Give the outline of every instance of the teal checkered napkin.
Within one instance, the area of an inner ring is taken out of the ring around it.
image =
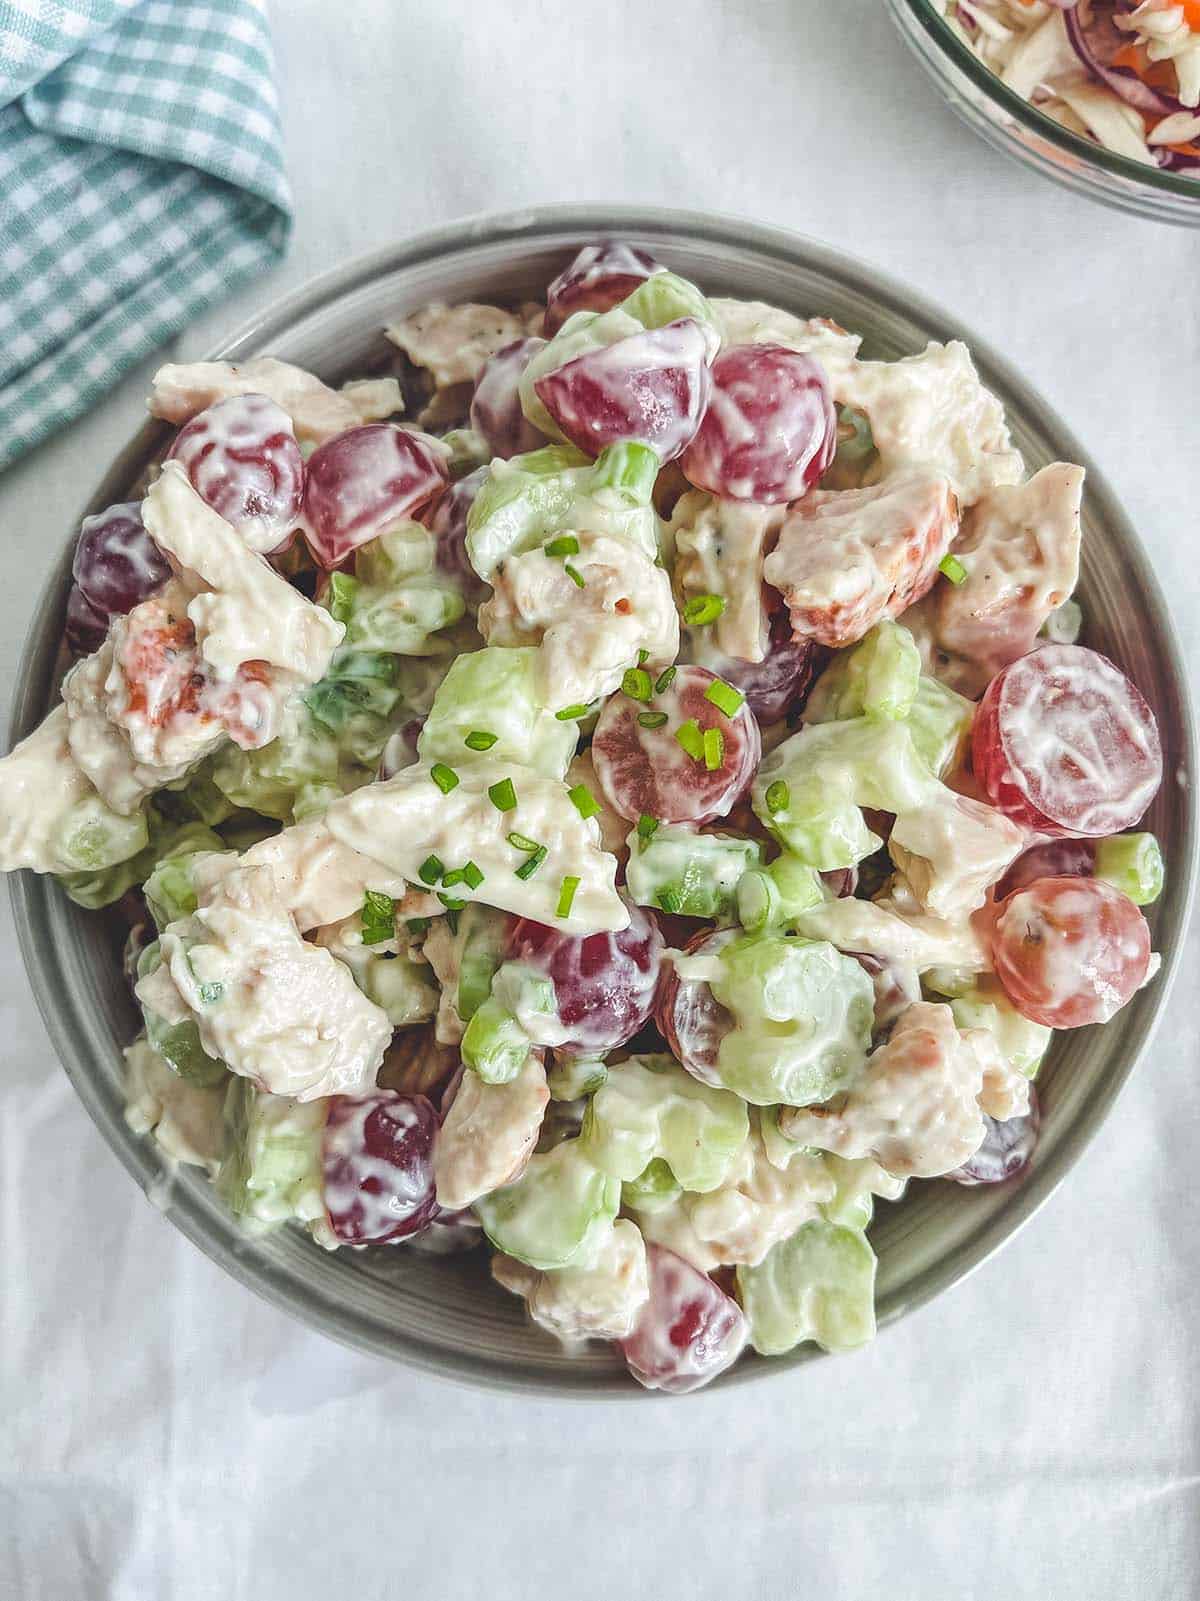
[[[291,220],[269,35],[262,0],[0,0],[0,469],[87,409],[129,368],[244,280],[277,262],[285,249]]]

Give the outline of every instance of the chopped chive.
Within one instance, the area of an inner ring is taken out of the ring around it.
[[[515,870],[515,876],[522,880],[527,880],[533,876],[541,866],[548,856],[548,848],[543,845],[537,847],[524,863]]]
[[[556,720],[564,721],[581,719],[589,715],[592,706],[580,703],[575,703],[561,709],[555,713]]]
[[[664,726],[668,720],[667,714],[660,712],[644,712],[638,714],[637,721],[640,726],[647,729],[654,729]]]
[[[678,670],[676,666],[670,666],[663,671],[656,681],[654,687],[656,694],[662,694],[670,687],[674,680]]]
[[[463,906],[459,903],[451,904],[447,903],[447,921],[452,936],[456,936],[459,929],[460,912]]]
[[[444,875],[441,882],[444,888],[450,888],[465,881],[465,868],[459,867],[447,871]]]
[[[585,821],[599,814],[600,807],[595,797],[587,785],[581,783],[569,789],[568,795],[579,814]]]
[[[527,852],[532,852],[541,848],[538,842],[516,831],[510,831],[507,836],[507,842],[516,849]]]
[[[727,717],[732,718],[742,706],[745,698],[742,693],[722,679],[716,678],[706,691],[705,698]]]
[[[578,876],[568,875],[563,878],[556,908],[556,917],[565,918],[569,916],[580,881]]]
[[[431,767],[430,777],[443,793],[448,793],[458,786],[460,780],[456,772],[444,763],[438,762]]]
[[[510,778],[506,778],[489,786],[487,793],[494,806],[501,812],[514,810],[518,802],[514,786]]]
[[[782,780],[776,780],[769,785],[766,791],[765,798],[767,809],[773,816],[787,811],[790,804],[790,790],[788,784]]]
[[[683,897],[678,887],[673,885],[665,885],[657,892],[656,899],[661,909],[665,912],[671,914],[678,913],[683,903]]]
[[[637,654],[638,666],[643,666],[649,657],[649,651],[645,648],[639,648]]]
[[[689,719],[675,731],[675,738],[691,759],[698,762],[704,759],[704,737],[696,719]]]
[[[578,570],[569,562],[564,562],[564,570],[567,575],[577,587],[581,589],[585,587],[585,580]]]
[[[724,754],[724,737],[720,729],[714,728],[704,729],[702,738],[704,762],[707,770],[712,771],[718,771],[722,765]]]
[[[643,845],[649,842],[660,826],[660,819],[650,814],[641,814],[637,824],[637,835]]]
[[[363,945],[377,944],[392,939],[395,933],[395,901],[390,895],[367,889],[359,918]]]
[[[653,693],[653,683],[649,674],[641,667],[626,669],[622,681],[622,691],[632,699],[643,702],[649,701]]]
[[[430,927],[431,919],[427,917],[419,917],[406,920],[405,927],[410,934],[419,935],[426,933]]]
[[[466,902],[460,899],[453,898],[439,891],[438,896],[439,901],[444,905],[449,912],[456,913],[462,910],[465,906]]]
[[[468,860],[462,870],[464,880],[472,890],[477,890],[484,881],[485,875],[473,860]]]
[[[939,570],[952,584],[959,585],[965,581],[968,575],[967,569],[959,559],[949,552],[939,563]]]
[[[423,883],[430,886],[435,884],[441,879],[445,869],[441,860],[436,855],[432,854],[423,861],[418,870],[418,875]]]
[[[552,539],[543,546],[544,553],[549,557],[553,558],[570,556],[576,554],[580,551],[580,544],[578,538],[572,534],[565,534]]]
[[[495,733],[484,730],[473,730],[465,738],[464,742],[465,746],[473,751],[482,752],[489,750],[497,743],[498,737]]]
[[[726,601],[722,596],[711,594],[701,594],[690,598],[686,603],[684,609],[684,622],[690,626],[705,626],[717,620],[726,610]]]

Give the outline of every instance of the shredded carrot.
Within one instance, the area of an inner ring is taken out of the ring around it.
[[[1200,33],[1200,0],[1178,0],[1182,5],[1185,21],[1190,30]]]
[[[1164,147],[1174,152],[1186,156],[1200,158],[1200,145],[1193,143],[1180,143],[1176,144],[1170,144]]]
[[[1149,66],[1149,60],[1144,46],[1129,41],[1115,52],[1111,59],[1111,66],[1131,70],[1142,77]]]

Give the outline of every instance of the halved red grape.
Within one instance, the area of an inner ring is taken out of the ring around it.
[[[171,575],[170,566],[144,527],[139,501],[114,505],[104,511],[84,519],[73,559],[73,579],[95,613],[106,619],[126,613],[157,590]]]
[[[680,1064],[701,1082],[720,1087],[722,1082],[717,1069],[721,1042],[734,1026],[734,1017],[715,997],[708,983],[700,979],[681,977],[672,961],[664,966],[655,1009],[657,1025]],[[692,937],[685,947],[685,955],[704,953],[715,955],[741,933],[738,929],[706,929]]]
[[[167,457],[180,461],[198,495],[241,534],[251,549],[262,552],[275,550],[292,536],[300,513],[304,482],[304,462],[289,415],[269,397],[254,393],[231,396],[206,408],[181,429]]]
[[[556,1049],[572,1055],[594,1055],[623,1045],[642,1029],[652,1016],[664,944],[656,921],[643,909],[622,896],[630,917],[629,926],[617,932],[579,936],[526,919],[512,920],[506,947],[509,958],[529,965],[553,979],[558,1015],[571,1036]]]
[[[828,653],[812,639],[793,640],[789,616],[775,594],[776,608],[771,614],[767,652],[762,662],[751,662],[726,655],[710,643],[710,630],[698,629],[692,632],[691,653],[695,661],[729,683],[743,694],[756,719],[764,726],[777,721],[802,703]]]
[[[995,899],[999,902],[1038,879],[1064,877],[1092,877],[1095,871],[1096,847],[1092,840],[1061,838],[1032,845],[1016,859],[995,887]]]
[[[475,607],[487,596],[488,588],[477,575],[468,558],[466,546],[467,518],[477,494],[488,476],[489,469],[484,466],[451,484],[422,519],[437,536],[436,562],[439,571],[458,583],[468,604]]]
[[[825,371],[812,357],[786,348],[766,345],[743,345],[722,352],[712,366],[712,397],[698,430],[680,463],[689,482],[723,498],[778,505],[798,498],[820,478],[832,461],[837,441],[837,420]]]
[[[338,567],[356,547],[378,536],[396,521],[415,514],[445,487],[446,467],[432,440],[390,423],[371,423],[347,431],[321,444],[308,461],[303,503],[303,520],[307,541],[317,561],[326,568]]]
[[[1040,1107],[1035,1087],[1031,1084],[1029,1088],[1029,1109],[1027,1114],[1000,1122],[984,1114],[985,1136],[982,1146],[960,1167],[944,1176],[967,1187],[1005,1182],[1024,1171],[1032,1158],[1038,1139],[1040,1127]]]
[[[486,362],[477,381],[469,412],[470,426],[483,437],[493,455],[506,459],[517,454],[534,450],[545,443],[544,435],[524,416],[518,386],[521,376],[532,357],[547,344],[545,339],[526,336],[505,346]]]
[[[742,704],[731,718],[706,697],[717,676],[702,667],[680,665],[670,683],[646,704],[619,692],[609,699],[600,713],[593,738],[592,757],[599,783],[616,812],[633,822],[645,814],[670,823],[702,823],[727,815],[748,788],[761,758],[761,733],[748,704]],[[645,726],[660,716],[667,720],[658,726]],[[704,750],[704,735],[710,730],[715,733]],[[681,729],[688,749],[676,736]]]
[[[1003,901],[992,930],[994,971],[1013,1005],[1024,1017],[1051,1028],[1070,1028],[1108,1020],[1129,1000],[1147,977],[1151,956],[1149,928],[1141,912],[1126,896],[1100,880],[1074,877],[1040,878]]]
[[[324,1198],[333,1231],[342,1242],[355,1245],[400,1240],[420,1232],[433,1220],[439,1210],[434,1188],[432,1152],[439,1125],[437,1113],[427,1097],[380,1089],[362,1098],[333,1097],[322,1143]]]
[[[65,623],[65,637],[72,654],[78,657],[90,655],[98,649],[105,639],[108,626],[108,618],[95,610],[77,584],[72,584],[68,598]]]
[[[631,1334],[617,1342],[633,1377],[646,1388],[681,1394],[703,1387],[734,1363],[744,1347],[748,1330],[742,1308],[705,1274],[671,1250],[648,1243],[649,1296],[640,1311]]]
[[[1162,779],[1162,753],[1155,716],[1135,686],[1113,663],[1085,646],[1051,644],[1039,648],[1003,669],[991,682],[975,717],[972,745],[975,774],[988,799],[1015,820],[1046,834],[1099,837],[1131,828],[1144,814]]]
[[[534,390],[566,438],[588,454],[597,455],[608,445],[624,441],[643,443],[654,451],[662,464],[678,456],[695,434],[708,402],[711,389],[708,336],[695,318],[683,318],[664,326],[633,334],[609,346],[589,351],[534,382]]]
[[[605,240],[583,247],[574,259],[548,286],[544,324],[547,335],[553,335],[568,317],[581,310],[605,312],[625,299],[647,278],[663,268],[648,253],[619,240]]]

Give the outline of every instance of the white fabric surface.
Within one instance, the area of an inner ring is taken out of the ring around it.
[[[1155,1047],[1077,1170],[1032,1226],[970,1281],[889,1332],[866,1354],[822,1363],[753,1389],[649,1406],[523,1402],[430,1382],[328,1345],[229,1282],[148,1207],[93,1129],[54,1062],[26,986],[4,901],[0,977],[3,1292],[0,1296],[0,1596],[5,1601],[296,1601],[323,1596],[688,1601],[955,1597],[957,1601],[1179,1601],[1200,1592],[1200,1247],[1192,1191],[1200,1098],[1197,935]],[[928,87],[875,0],[610,1],[602,8],[471,0],[279,0],[273,10],[298,228],[290,261],[178,343],[190,357],[261,302],[371,246],[468,212],[552,200],[636,201],[738,212],[802,230],[873,259],[944,303],[1008,353],[1090,444],[1154,553],[1192,660],[1200,660],[1195,406],[1200,324],[1195,235],[1108,214],[1009,165],[965,132]],[[101,466],[138,420],[149,364],[97,411],[0,481],[6,572],[0,595],[0,682],[6,701],[33,598]]]

